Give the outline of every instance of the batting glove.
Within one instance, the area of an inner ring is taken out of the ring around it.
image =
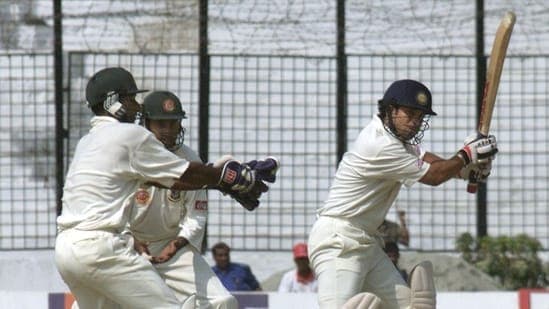
[[[248,165],[242,164],[237,161],[233,160],[229,160],[224,164],[220,179],[218,185],[223,191],[246,192],[251,191],[254,186],[256,182],[256,177],[255,173]]]
[[[498,151],[497,144],[495,136],[491,135],[487,137],[480,137],[466,144],[463,148],[458,151],[456,155],[462,159],[464,163],[464,165],[486,163],[494,159],[495,155]]]
[[[482,182],[486,182],[487,178],[491,174],[492,164],[491,160],[486,163],[473,165],[473,163],[467,166],[462,168],[458,175],[461,179],[467,180],[473,183]]]

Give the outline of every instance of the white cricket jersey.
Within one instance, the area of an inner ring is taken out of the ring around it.
[[[386,131],[380,118],[376,114],[372,120],[361,132],[349,151],[345,153],[337,171],[326,202],[317,212],[319,216],[327,216],[346,219],[354,225],[373,235],[382,222],[397,196],[402,184],[409,187],[425,175],[430,165],[421,159],[423,154],[419,146],[404,144],[390,133]]]
[[[178,236],[184,237],[194,247],[200,252],[205,227],[207,219],[208,203],[206,190],[178,191],[147,186],[141,186],[135,196],[129,224],[129,229],[133,236],[141,241],[150,242],[168,239],[173,239]],[[194,161],[201,162],[200,158],[193,150],[183,144],[175,153],[180,157],[190,161]]]
[[[81,138],[77,145],[74,156],[69,168],[64,187],[62,213],[57,220],[59,230],[67,229],[121,231],[126,224],[129,217],[130,205],[134,195],[140,185],[148,181],[156,182],[170,188],[187,169],[189,162],[168,151],[147,129],[137,125],[120,122],[114,118],[106,116],[96,116],[91,119],[91,128],[89,133]]]

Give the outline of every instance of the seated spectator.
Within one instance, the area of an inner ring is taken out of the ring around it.
[[[296,268],[285,273],[281,280],[278,290],[280,292],[300,293],[305,292],[317,292],[318,288],[318,283],[315,275],[309,263],[307,247],[306,243],[296,243],[293,248],[293,255]]]
[[[403,269],[400,269],[398,265],[398,261],[400,256],[398,244],[394,242],[386,242],[384,250],[385,252],[400,273],[403,279],[407,282],[408,282],[408,276],[407,272]]]
[[[409,232],[407,228],[406,220],[405,215],[406,214],[404,210],[399,210],[398,213],[400,224],[389,220],[385,219],[378,229],[379,235],[383,238],[384,242],[392,242],[399,243],[406,246],[409,246]]]
[[[230,248],[225,242],[219,242],[212,247],[212,254],[216,265],[211,268],[228,291],[260,291],[262,290],[260,285],[256,278],[251,271],[250,267],[246,264],[234,263],[230,262]]]

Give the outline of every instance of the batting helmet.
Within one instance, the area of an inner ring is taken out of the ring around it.
[[[178,97],[174,94],[168,91],[154,91],[145,97],[143,104],[143,118],[148,119],[155,119],[159,120],[166,119],[180,119],[187,118],[185,111],[183,111],[181,102]]]
[[[98,104],[103,104],[111,92],[122,95],[130,95],[143,92],[147,92],[149,90],[144,90],[138,89],[134,79],[131,73],[124,69],[119,67],[111,67],[100,70],[93,75],[88,82],[86,89],[86,99],[90,108]]]
[[[384,94],[383,98],[379,102],[380,105],[388,105],[390,104],[400,106],[404,106],[420,110],[429,115],[437,115],[432,109],[432,98],[431,93],[427,87],[421,83],[414,80],[406,79],[396,81],[391,84]]]
[[[180,120],[186,118],[186,114],[178,97],[170,91],[154,91],[145,97],[142,108],[142,115],[140,121],[143,124],[154,133],[157,137],[169,150],[174,151],[182,145],[184,141],[185,128],[181,125]],[[149,120],[179,120],[178,130],[177,128],[175,132],[170,130],[161,132],[156,132],[151,128]]]

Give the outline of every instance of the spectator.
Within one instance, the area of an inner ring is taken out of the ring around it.
[[[282,278],[277,292],[303,293],[309,292],[313,293],[317,292],[318,286],[315,274],[310,266],[308,255],[307,246],[305,243],[296,243],[293,248],[293,253],[296,269],[288,271]]]
[[[378,231],[380,235],[383,239],[385,243],[392,242],[399,243],[406,246],[409,246],[409,232],[407,228],[407,225],[405,216],[406,214],[404,210],[399,210],[397,211],[400,223],[401,224],[385,219],[379,227]]]
[[[212,267],[212,269],[221,281],[227,290],[232,291],[260,291],[262,290],[260,285],[256,278],[251,271],[250,267],[246,264],[234,263],[230,262],[230,248],[225,242],[219,242],[212,247],[212,255],[216,265]]]
[[[408,275],[405,269],[400,269],[398,265],[398,261],[400,256],[398,244],[394,242],[386,242],[385,245],[384,250],[387,255],[395,266],[401,275],[404,280],[404,281],[408,282]]]

